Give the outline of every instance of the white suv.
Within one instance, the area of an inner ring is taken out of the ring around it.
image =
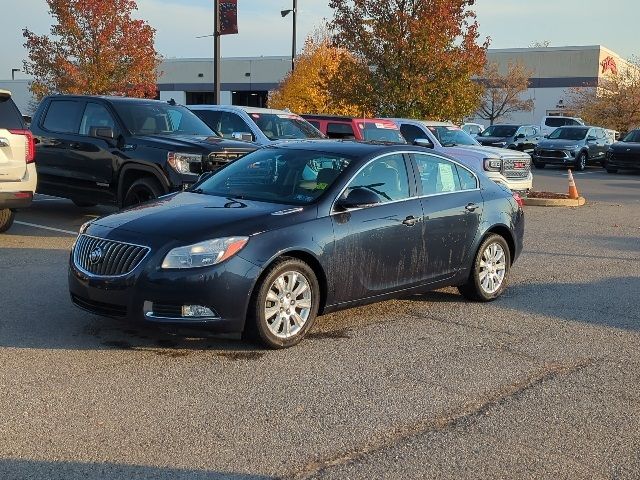
[[[26,127],[19,111],[12,100],[10,91],[0,89],[0,233],[7,231],[14,221],[15,209],[27,207],[31,204],[36,187],[37,179],[34,158],[35,153],[33,136]]]

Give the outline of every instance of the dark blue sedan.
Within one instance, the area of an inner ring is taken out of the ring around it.
[[[204,326],[219,332],[242,332],[273,348],[291,347],[304,337],[319,314],[446,286],[456,286],[465,297],[479,301],[492,301],[504,291],[511,266],[522,251],[524,216],[518,196],[451,158],[419,147],[324,140],[295,142],[263,148],[200,180],[193,188],[84,224],[74,245],[70,259],[69,284],[72,301],[81,308],[100,315],[161,323]]]

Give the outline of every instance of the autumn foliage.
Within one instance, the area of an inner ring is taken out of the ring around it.
[[[340,88],[345,69],[354,68],[355,59],[347,50],[333,46],[329,37],[325,32],[316,32],[307,38],[302,52],[296,59],[295,70],[286,76],[276,90],[270,93],[269,100],[269,107],[283,109],[287,108],[298,113],[317,113],[356,116],[368,113],[355,103],[354,99],[344,95],[344,91]]]
[[[528,90],[529,82],[532,72],[521,63],[508,63],[506,72],[500,72],[498,63],[488,62],[485,68],[482,81],[485,89],[480,108],[477,115],[481,118],[488,120],[492,126],[499,118],[508,117],[512,113],[519,111],[531,111],[535,105],[532,99],[522,99],[522,94]]]
[[[109,94],[139,97],[154,97],[156,93],[156,69],[160,60],[154,46],[155,30],[144,21],[133,19],[130,14],[138,8],[134,0],[46,0],[55,22],[51,29],[51,35],[37,35],[26,28],[23,32],[29,57],[24,63],[24,72],[35,77],[30,89],[38,99],[52,93],[87,94]]]
[[[478,25],[472,7],[475,0],[331,0],[330,5],[334,10],[334,17],[330,25],[334,32],[334,42],[352,53],[358,62],[367,68],[356,68],[350,72],[349,84],[357,89],[352,96],[379,115],[450,120],[459,120],[477,110],[482,94],[482,86],[472,79],[481,76],[485,64],[488,39],[479,45]]]

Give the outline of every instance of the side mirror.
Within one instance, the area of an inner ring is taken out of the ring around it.
[[[113,140],[115,135],[114,136],[114,131],[112,127],[100,126],[102,127],[90,127],[89,136],[99,138]]]
[[[336,204],[337,207],[344,210],[356,208],[364,208],[373,206],[377,204],[381,203],[380,197],[374,192],[368,189],[361,187],[356,187],[350,191],[346,198],[339,200]]]
[[[596,137],[594,136],[588,136],[587,139],[588,142],[596,141]]]
[[[238,140],[250,142],[254,141],[254,137],[252,133],[246,132],[233,132],[232,134],[232,138],[236,140]]]
[[[519,139],[525,138],[525,134],[523,133],[521,133],[517,135],[516,138]]]
[[[413,145],[434,149],[434,144],[428,139],[424,138],[418,138],[414,140]]]

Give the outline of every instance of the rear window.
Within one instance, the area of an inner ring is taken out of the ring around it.
[[[358,123],[358,128],[362,129],[362,136],[365,141],[376,141],[407,144],[407,142],[401,134],[399,128],[394,124],[378,122],[364,122],[362,123]]]
[[[327,129],[326,133],[329,138],[344,139],[354,139],[355,135],[352,127],[350,123],[345,123],[329,122],[327,125]]]
[[[315,128],[305,120],[296,115],[290,114],[248,113],[258,127],[269,140],[292,139],[322,138],[322,134]]]
[[[23,129],[24,126],[21,115],[13,101],[10,97],[0,97],[0,128],[5,129]]]
[[[81,102],[70,100],[52,100],[49,105],[43,124],[43,127],[48,131],[60,133],[78,133],[79,129],[81,116],[82,116],[84,104]]]
[[[545,120],[545,125],[551,127],[559,127],[564,126],[568,124],[566,119],[562,117],[550,117]]]

